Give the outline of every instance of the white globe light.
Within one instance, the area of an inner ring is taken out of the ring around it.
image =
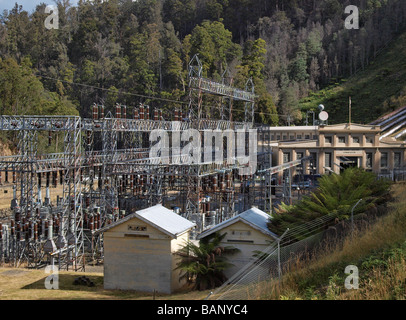
[[[329,114],[327,112],[323,111],[319,114],[319,119],[322,121],[327,121],[329,117]]]

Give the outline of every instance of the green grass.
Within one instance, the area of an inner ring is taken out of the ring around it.
[[[406,105],[406,32],[399,36],[371,62],[369,66],[364,69],[345,81],[334,84],[317,92],[312,93],[307,97],[300,101],[300,106],[303,111],[316,109],[318,105],[323,104],[330,116],[329,121],[330,124],[348,122],[349,98],[351,95],[352,105],[352,122],[355,123],[367,124],[383,115]]]

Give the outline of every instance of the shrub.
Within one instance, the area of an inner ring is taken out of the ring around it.
[[[319,179],[319,186],[310,196],[306,196],[296,204],[291,206],[282,205],[272,216],[271,220],[268,226],[271,231],[277,234],[282,234],[287,228],[291,228],[327,215],[336,218],[335,224],[337,221],[349,219],[354,206],[361,198],[362,200],[354,210],[354,215],[362,212],[366,212],[370,209],[375,208],[389,199],[391,182],[387,180],[377,180],[376,174],[357,168],[349,168],[340,175],[335,174],[329,175],[325,175]]]

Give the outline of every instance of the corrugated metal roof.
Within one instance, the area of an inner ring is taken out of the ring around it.
[[[174,238],[176,238],[183,233],[196,226],[196,224],[180,216],[171,210],[170,210],[159,204],[153,207],[138,211],[120,220],[97,231],[96,233],[100,233],[105,232],[119,225],[128,221],[133,218],[137,218],[153,226]]]
[[[244,222],[252,227],[257,230],[276,239],[279,237],[270,231],[267,225],[269,221],[270,216],[268,214],[254,207],[236,216],[217,225],[210,229],[205,231],[198,236],[198,240],[199,239],[203,238],[224,228],[239,221]]]
[[[175,238],[179,235],[196,226],[196,224],[182,217],[170,210],[166,208],[161,205],[158,205],[136,212],[136,216],[141,219],[153,225],[159,229],[169,234]]]

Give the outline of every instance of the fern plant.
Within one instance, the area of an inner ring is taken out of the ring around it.
[[[175,269],[184,271],[179,280],[186,279],[190,282],[194,282],[195,289],[202,290],[212,289],[219,286],[224,283],[227,279],[224,273],[226,269],[233,265],[228,261],[227,256],[236,253],[240,250],[230,246],[225,247],[221,246],[221,242],[227,234],[225,233],[221,235],[218,232],[201,240],[198,246],[190,241],[178,251],[175,253],[181,258]]]
[[[363,212],[384,202],[388,199],[391,182],[387,180],[377,180],[376,174],[357,168],[349,168],[339,175],[335,174],[322,176],[319,180],[319,187],[308,196],[303,197],[301,201],[292,206],[281,205],[273,215],[268,226],[270,230],[277,234],[282,234],[285,230],[328,215],[339,220],[345,220],[350,218],[352,208],[360,199],[364,199],[354,210],[354,215]]]

